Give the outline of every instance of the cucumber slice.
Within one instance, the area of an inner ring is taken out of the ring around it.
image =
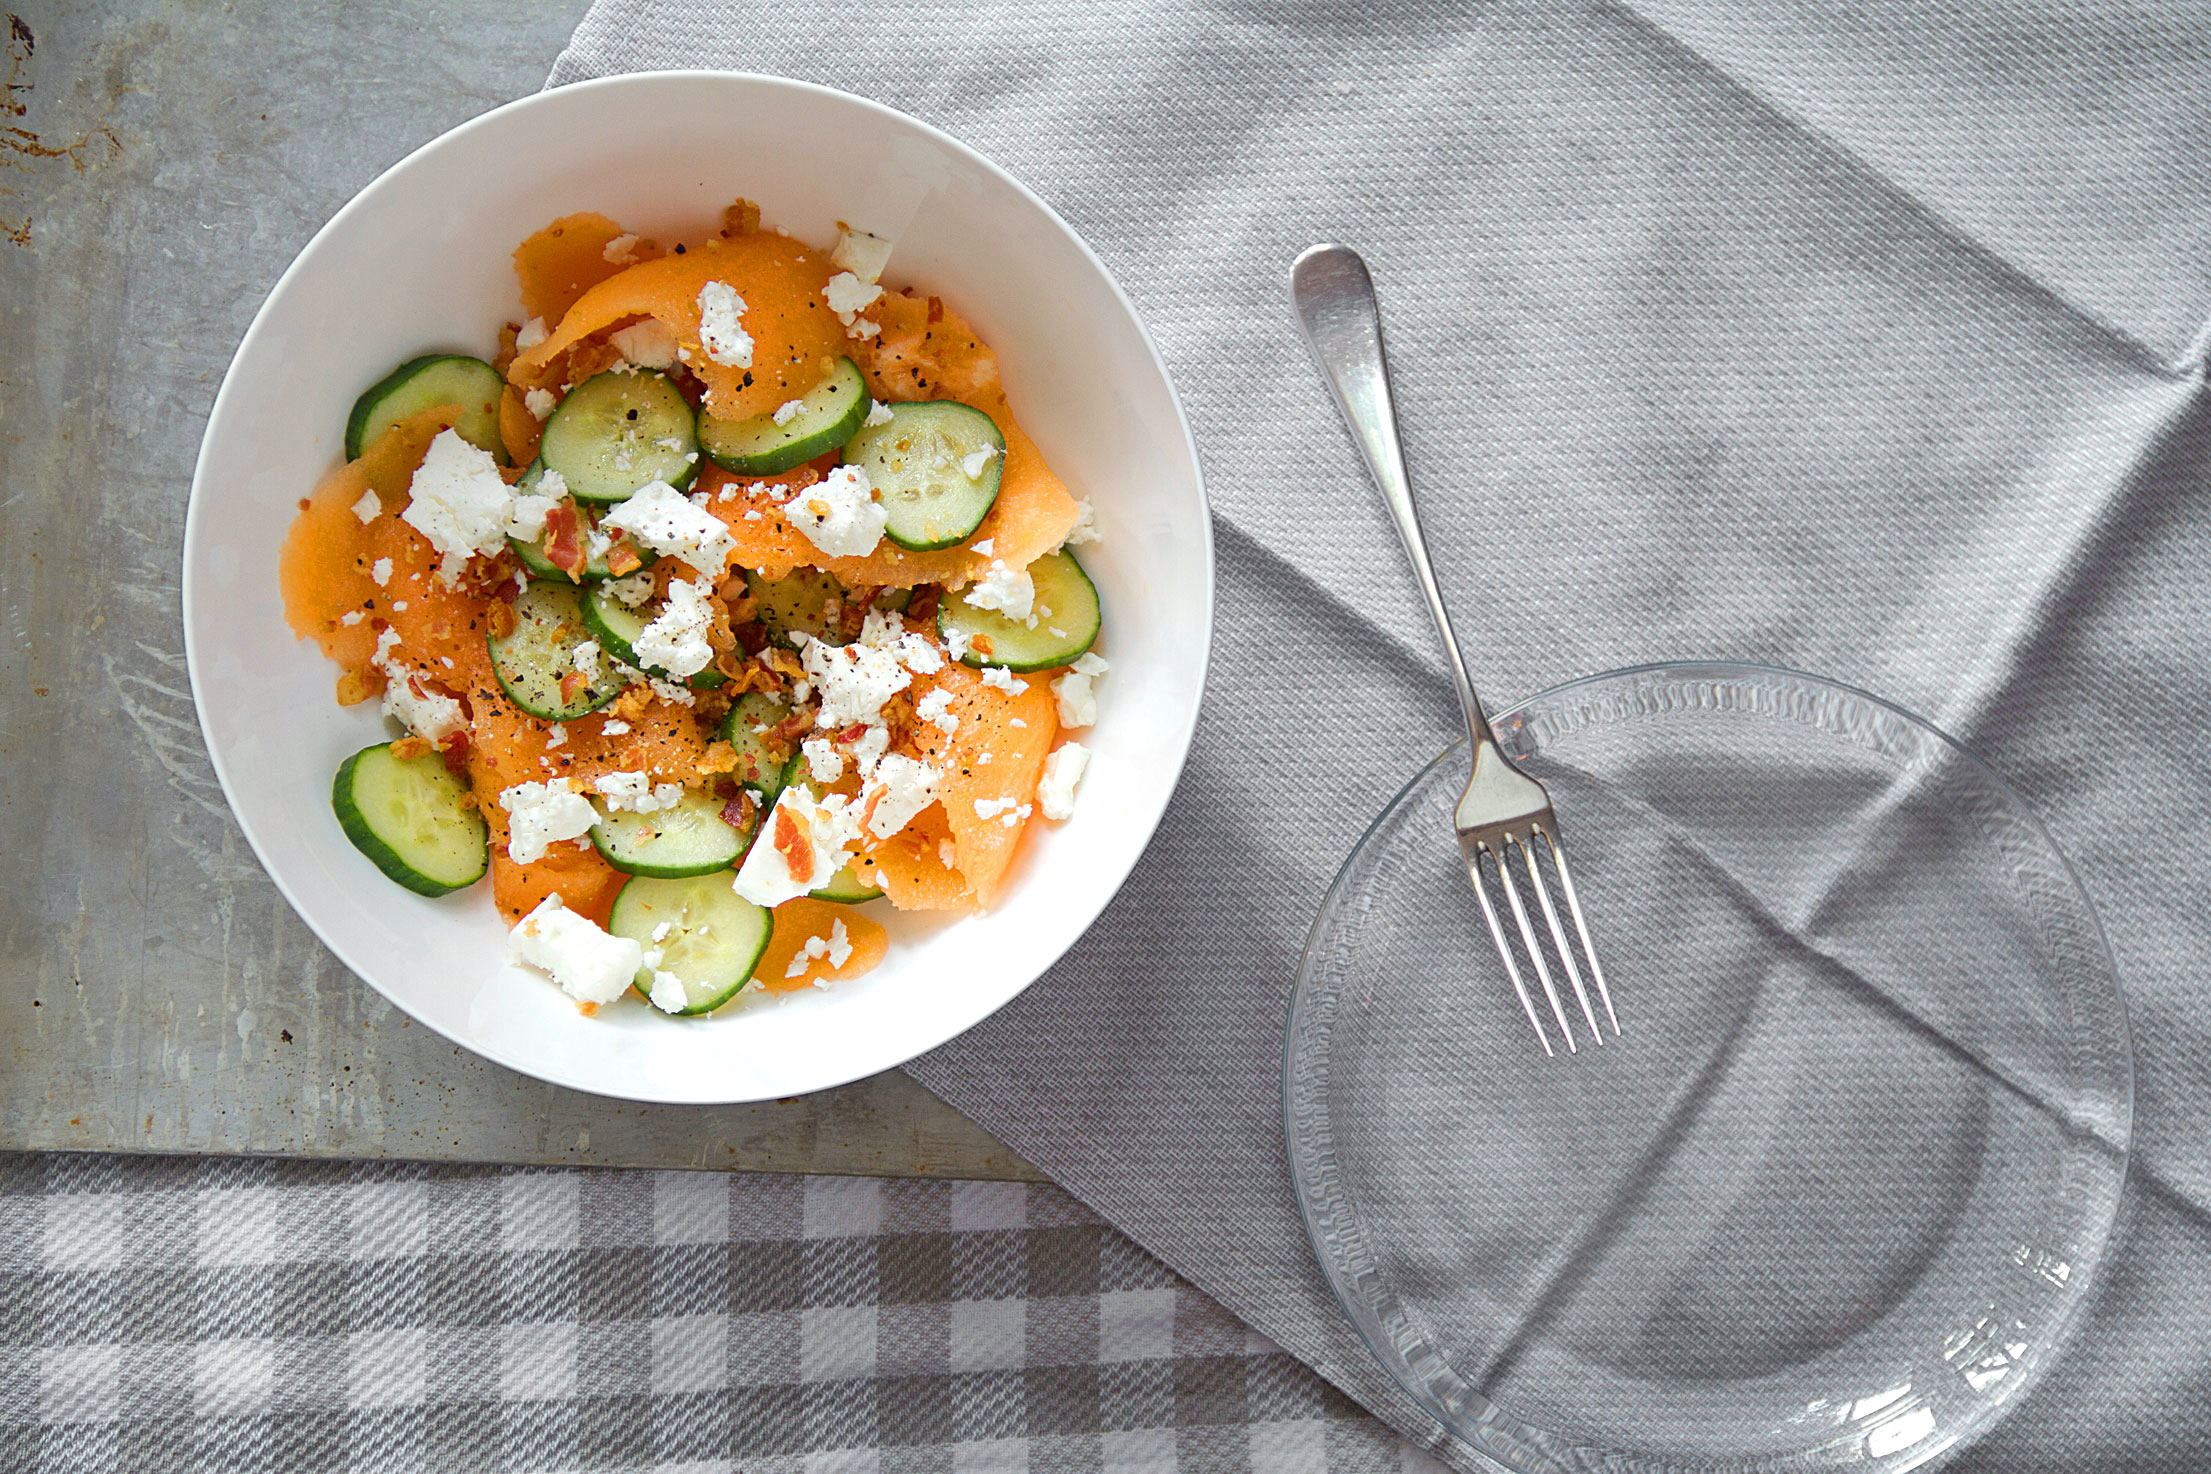
[[[703,452],[726,470],[745,476],[765,476],[785,470],[843,446],[863,425],[873,401],[858,367],[850,358],[839,358],[827,377],[797,401],[802,408],[780,425],[772,413],[741,420],[716,419],[700,409],[697,424],[698,441]]]
[[[788,648],[797,648],[796,635],[801,634],[836,645],[849,643],[824,616],[825,605],[832,599],[842,602],[847,592],[840,581],[825,571],[799,567],[782,579],[768,580],[750,569],[746,573],[747,587],[757,606],[759,619],[777,643]]]
[[[636,652],[635,643],[659,612],[653,605],[638,610],[623,603],[601,584],[590,588],[581,598],[581,617],[590,634],[607,654],[633,667],[671,681],[679,679],[658,668],[642,662]],[[710,665],[688,679],[687,684],[694,689],[711,689],[726,683],[727,677]]]
[[[971,640],[988,638],[988,655],[972,648],[962,659],[969,666],[999,665],[1021,673],[1050,669],[1069,664],[1091,647],[1100,631],[1101,613],[1097,590],[1071,554],[1064,551],[1040,556],[1026,568],[1035,586],[1034,627],[967,603],[966,591],[946,595],[940,602],[937,624],[941,636],[963,634]]]
[[[579,501],[610,503],[623,501],[643,486],[659,480],[679,490],[689,485],[699,471],[694,410],[667,376],[657,372],[609,370],[570,390],[545,424],[540,454],[545,465],[559,472]]]
[[[393,424],[413,414],[446,405],[459,405],[465,411],[453,428],[463,439],[491,453],[502,465],[510,462],[499,425],[499,407],[506,383],[496,369],[482,360],[462,355],[428,355],[405,362],[357,398],[345,431],[345,457],[349,461],[358,459],[365,448]]]
[[[574,582],[568,573],[553,563],[546,554],[546,537],[531,541],[509,537],[509,544],[524,568],[532,577]],[[608,567],[606,557],[587,553],[582,582],[593,583],[615,576]],[[598,523],[599,511],[590,504],[579,504],[578,512],[586,542]],[[660,554],[631,540],[628,544],[640,561],[630,572],[652,567]],[[535,462],[516,488],[518,492],[532,492],[542,472],[542,462]]]
[[[638,876],[625,883],[613,902],[608,929],[613,936],[632,938],[649,952],[661,952],[660,970],[675,974],[684,988],[685,1006],[677,1012],[688,1015],[704,1014],[726,1002],[748,982],[773,933],[773,912],[742,900],[732,889],[733,872],[726,869],[688,878],[667,879]],[[649,993],[655,978],[650,968],[640,970],[636,985]],[[656,942],[653,935],[665,922],[670,927]]]
[[[764,811],[772,807],[785,785],[785,767],[796,754],[795,744],[790,750],[771,742],[764,733],[789,717],[793,708],[783,698],[755,690],[737,698],[724,718],[718,735],[737,752],[737,764],[733,772],[739,782],[754,793]]]
[[[891,405],[888,423],[860,429],[844,447],[842,459],[863,469],[871,485],[879,490],[886,515],[885,534],[900,547],[918,551],[939,550],[960,544],[974,533],[997,499],[1006,442],[993,420],[984,412],[952,400]],[[978,452],[985,455],[978,476],[967,476],[964,461]]]
[[[488,867],[488,828],[465,782],[447,770],[442,755],[434,752],[406,760],[395,756],[389,743],[365,748],[343,762],[333,781],[332,806],[343,832],[385,875],[407,889],[426,896],[439,896],[464,888],[482,877]]]
[[[563,695],[563,678],[575,672],[574,651],[592,637],[581,611],[578,593],[563,580],[532,582],[514,602],[516,628],[506,636],[487,639],[494,673],[504,693],[524,712],[547,721],[573,720],[612,702],[627,684],[610,663],[602,662],[597,681],[569,682]]]
[[[866,885],[859,881],[849,865],[839,869],[828,884],[810,893],[811,898],[835,903],[856,904],[881,898],[885,893],[881,888]]]
[[[724,801],[705,790],[690,790],[675,807],[647,813],[609,812],[589,831],[592,844],[613,868],[630,874],[661,878],[687,877],[731,868],[742,858],[752,838],[753,826],[738,828],[723,819]]]

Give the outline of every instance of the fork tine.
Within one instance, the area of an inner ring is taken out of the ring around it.
[[[1564,933],[1547,884],[1543,879],[1532,847],[1523,847],[1523,855],[1530,873],[1530,880],[1581,1010],[1598,1045],[1603,1043],[1602,1033],[1591,1005],[1572,946]],[[1555,843],[1539,823],[1531,827],[1542,834],[1556,856]]]
[[[1568,908],[1574,923],[1599,996],[1616,1037],[1620,1030],[1598,956],[1593,944],[1562,848],[1554,836],[1544,830],[1545,839],[1561,882]]]
[[[1505,849],[1510,846],[1519,848],[1533,875],[1532,855],[1516,836],[1507,834],[1498,851],[1498,863],[1506,894],[1528,952],[1570,1054],[1577,1053],[1567,1016],[1561,1004],[1547,963],[1506,860]]]
[[[1487,847],[1477,845],[1474,853],[1465,856],[1472,886],[1509,977],[1531,1025],[1534,1029],[1547,1057],[1553,1057],[1554,1053],[1535,1010],[1495,908],[1490,898],[1480,865],[1480,855],[1487,852]],[[1499,856],[1500,872],[1503,864]]]

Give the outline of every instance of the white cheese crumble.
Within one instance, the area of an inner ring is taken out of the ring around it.
[[[542,317],[533,317],[518,329],[515,341],[515,346],[518,352],[526,352],[542,344],[549,335],[547,325]]]
[[[565,745],[568,735],[564,724],[557,722],[548,725],[546,745],[549,749]]]
[[[405,612],[409,606],[408,601],[404,600],[396,600],[392,606],[394,612]]]
[[[889,732],[885,726],[869,726],[850,746],[850,752],[856,769],[865,774],[882,758],[889,745]]]
[[[655,481],[640,489],[600,520],[600,527],[622,531],[661,554],[677,557],[702,574],[717,578],[737,548],[726,524],[663,482]]]
[[[1087,498],[1077,498],[1078,515],[1076,523],[1063,541],[1063,546],[1078,546],[1102,541],[1102,533],[1096,522],[1096,509]]]
[[[951,693],[943,688],[926,693],[916,704],[916,714],[919,719],[933,724],[946,735],[956,734],[960,718],[950,710],[953,700]]]
[[[373,563],[370,571],[373,582],[380,587],[388,585],[393,569],[393,560],[388,557],[380,557]]]
[[[351,509],[359,521],[364,525],[371,523],[381,512],[381,503],[376,492],[372,487],[364,491],[359,499],[353,504]]]
[[[653,981],[648,996],[651,1003],[663,1012],[673,1014],[678,1013],[689,1006],[688,996],[680,978],[675,973],[656,969],[653,974]]]
[[[830,264],[868,283],[877,283],[893,249],[891,240],[872,233],[853,229],[840,223],[838,241],[832,252]]]
[[[523,397],[525,408],[534,418],[542,422],[547,419],[557,406],[559,400],[552,392],[540,386],[526,391]]]
[[[388,627],[381,631],[370,662],[387,678],[380,710],[426,740],[437,742],[468,726],[459,701],[429,689],[403,664],[392,657],[400,644],[399,632]]]
[[[844,465],[835,468],[822,483],[804,490],[783,507],[787,521],[826,556],[866,556],[881,542],[887,517],[863,471],[858,466]]]
[[[881,707],[893,694],[910,686],[912,678],[893,652],[879,647],[857,644],[841,647],[808,637],[801,652],[802,666],[819,696],[820,705],[815,726],[835,732],[856,724],[881,725]]]
[[[609,341],[627,362],[639,367],[664,371],[676,365],[679,343],[676,333],[664,323],[655,318],[646,318],[609,334]]]
[[[847,326],[851,325],[856,315],[882,295],[882,288],[870,282],[865,282],[848,270],[831,276],[825,286],[823,293],[829,307]]]
[[[573,649],[571,657],[573,668],[588,682],[596,683],[600,679],[602,648],[596,640],[586,640]],[[601,730],[610,729],[614,724],[610,719]]]
[[[613,718],[608,718],[603,721],[601,729],[603,735],[610,737],[630,734],[632,729],[628,722]]]
[[[1027,571],[1009,569],[1003,560],[994,558],[986,576],[966,591],[965,600],[974,607],[1000,612],[1010,619],[1034,623],[1033,614],[1035,591],[1033,581]]]
[[[637,260],[636,249],[640,238],[632,233],[625,233],[612,238],[602,250],[602,258],[609,264],[622,265],[634,264]]]
[[[647,813],[673,808],[682,802],[686,790],[680,783],[666,782],[655,785],[647,774],[641,771],[619,771],[600,775],[593,780],[593,787],[607,810]]]
[[[1019,801],[1013,798],[979,799],[972,801],[976,818],[986,820],[1017,809]]]
[[[961,468],[966,478],[972,481],[980,479],[993,457],[1003,453],[995,448],[983,448],[970,453],[961,459]]]
[[[511,929],[509,947],[511,958],[548,974],[568,995],[583,1003],[604,1004],[614,1002],[630,987],[643,962],[643,948],[633,939],[613,937],[590,920],[567,909],[558,893],[551,894]]]
[[[1010,694],[1020,694],[1026,690],[1026,684],[1020,680],[1008,669],[1002,666],[986,666],[981,673],[981,680],[983,684]]]
[[[983,556],[988,557],[995,555],[995,538],[985,538],[977,541],[971,545],[971,551]]]
[[[471,554],[493,555],[503,549],[513,496],[490,453],[467,442],[452,429],[440,432],[432,441],[410,484],[411,502],[401,518],[423,534],[441,556],[440,576],[449,584],[458,577]]]
[[[553,843],[580,838],[598,821],[597,809],[565,779],[557,778],[544,783],[526,782],[502,790],[498,800],[509,816],[509,856],[516,864],[528,865],[544,857]]]
[[[641,570],[621,578],[605,580],[600,586],[623,606],[634,610],[641,607],[650,600],[654,589],[655,577],[650,570]]]
[[[700,290],[697,301],[701,317],[700,330],[701,343],[709,359],[725,367],[750,368],[753,361],[754,340],[741,324],[742,314],[748,309],[745,301],[728,283],[710,280]]]
[[[516,494],[511,501],[505,531],[508,536],[526,541],[534,541],[543,536],[547,515],[561,503],[558,494],[548,495],[531,492]],[[557,478],[558,472],[546,471],[541,478],[540,485]],[[558,485],[558,492],[565,492],[565,482]]]
[[[339,623],[345,626],[353,626],[362,623],[366,617],[363,611],[353,610],[340,616]]]
[[[1075,662],[1068,673],[1053,682],[1052,687],[1057,703],[1060,726],[1068,728],[1086,727],[1095,724],[1097,709],[1092,680],[1108,671],[1107,662],[1094,654],[1087,653]]]
[[[805,944],[796,951],[785,973],[786,979],[797,978],[805,974],[814,960],[825,957],[829,951],[827,941],[819,936],[809,937]]]
[[[1018,718],[1013,718],[1009,720],[1008,725],[1013,728],[1026,729],[1028,725],[1024,719]]]
[[[880,402],[873,402],[863,425],[871,428],[889,424],[894,417],[888,404]]]
[[[849,338],[862,339],[873,337],[880,333],[880,325],[874,321],[863,318],[848,328],[847,333]]]
[[[845,764],[843,757],[828,737],[811,737],[800,744],[807,760],[809,773],[814,781],[824,785],[836,782],[843,774]]]
[[[970,650],[972,642],[971,637],[966,631],[956,628],[942,634],[946,654],[954,660],[963,660]]]
[[[1066,820],[1073,814],[1077,788],[1085,773],[1090,759],[1089,750],[1080,743],[1068,742],[1058,747],[1047,757],[1036,792],[1037,803],[1047,819]]]
[[[936,800],[942,775],[938,769],[926,763],[897,754],[887,754],[877,762],[862,796],[862,809],[868,831],[881,840],[899,834],[924,809]]]
[[[713,625],[713,613],[707,598],[711,586],[703,580],[695,583],[677,580],[670,583],[663,612],[646,626],[634,643],[638,658],[675,677],[688,678],[705,669],[714,659],[714,650],[707,636]]]
[[[833,969],[841,969],[849,959],[853,951],[845,923],[841,919],[833,922],[827,948],[827,957]]]
[[[860,838],[857,818],[846,799],[833,794],[817,798],[806,784],[793,784],[781,793],[732,883],[735,894],[754,904],[769,907],[805,895],[827,884],[849,859]]]
[[[804,411],[805,403],[803,399],[792,399],[781,404],[772,414],[772,420],[778,426],[787,425],[791,420]]]

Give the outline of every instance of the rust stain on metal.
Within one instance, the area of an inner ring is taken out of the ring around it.
[[[111,157],[122,150],[120,140],[105,123],[84,131],[66,144],[47,144],[36,131],[16,121],[0,124],[0,165],[16,169],[29,169],[35,161],[66,159],[74,171],[82,175],[87,166],[85,153],[98,139],[107,141]],[[0,96],[0,114],[11,120],[27,118],[33,84],[28,70],[37,46],[32,28],[19,16],[9,12],[7,48],[8,70]],[[18,221],[0,218],[0,235],[21,248],[31,244],[31,219],[27,213]],[[0,188],[0,198],[21,199],[20,191]]]

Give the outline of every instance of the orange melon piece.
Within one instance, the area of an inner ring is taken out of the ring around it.
[[[497,817],[490,822],[493,889],[495,904],[510,924],[534,909],[548,894],[559,893],[566,906],[602,926],[607,923],[613,900],[628,877],[607,864],[594,850],[564,843],[530,866],[518,865],[507,856],[505,813],[493,805]]]
[[[1032,803],[1045,760],[1058,734],[1056,704],[1045,678],[1015,677],[1022,689],[1013,695],[984,684],[976,672],[954,663],[934,678],[933,685],[952,694],[951,712],[960,719],[956,732],[947,739],[927,724],[916,730],[920,744],[935,749],[929,758],[941,769],[940,801],[955,849],[955,865],[978,907],[986,910],[995,900],[1013,863],[1028,820],[1018,814],[1019,806]],[[1010,801],[1012,808],[986,816],[977,814],[976,801],[995,807]]]
[[[560,217],[522,242],[512,254],[526,316],[543,319],[549,327],[560,322],[578,299],[594,286],[624,270],[624,265],[605,260],[605,247],[625,232],[619,223],[592,211]]]
[[[802,897],[783,902],[774,908],[774,929],[769,943],[753,975],[768,991],[793,991],[811,986],[818,980],[844,981],[864,975],[880,963],[887,951],[888,939],[884,927],[849,906]],[[842,921],[851,952],[841,967],[831,967],[827,956],[811,959],[797,977],[786,976],[792,963],[811,938],[820,937],[827,943],[837,923]]]
[[[854,860],[855,873],[865,882],[881,888],[894,906],[903,910],[941,910],[970,911],[976,908],[972,891],[948,855],[954,852],[947,816],[941,804],[932,804],[890,840],[878,842],[872,853]]]
[[[513,465],[526,467],[536,458],[542,438],[543,425],[526,407],[522,394],[509,384],[503,391],[499,409],[501,437]]]
[[[548,340],[517,356],[509,370],[510,382],[521,388],[551,387],[564,376],[567,353],[591,335],[643,317],[655,317],[676,333],[690,369],[706,384],[708,404],[715,414],[734,419],[768,412],[812,389],[823,375],[822,361],[846,352],[844,328],[820,295],[830,273],[827,255],[777,233],[755,233],[707,240],[700,247],[626,268],[583,293]],[[751,369],[724,366],[708,359],[700,341],[699,291],[710,281],[728,282],[747,303],[740,323],[755,341]]]

